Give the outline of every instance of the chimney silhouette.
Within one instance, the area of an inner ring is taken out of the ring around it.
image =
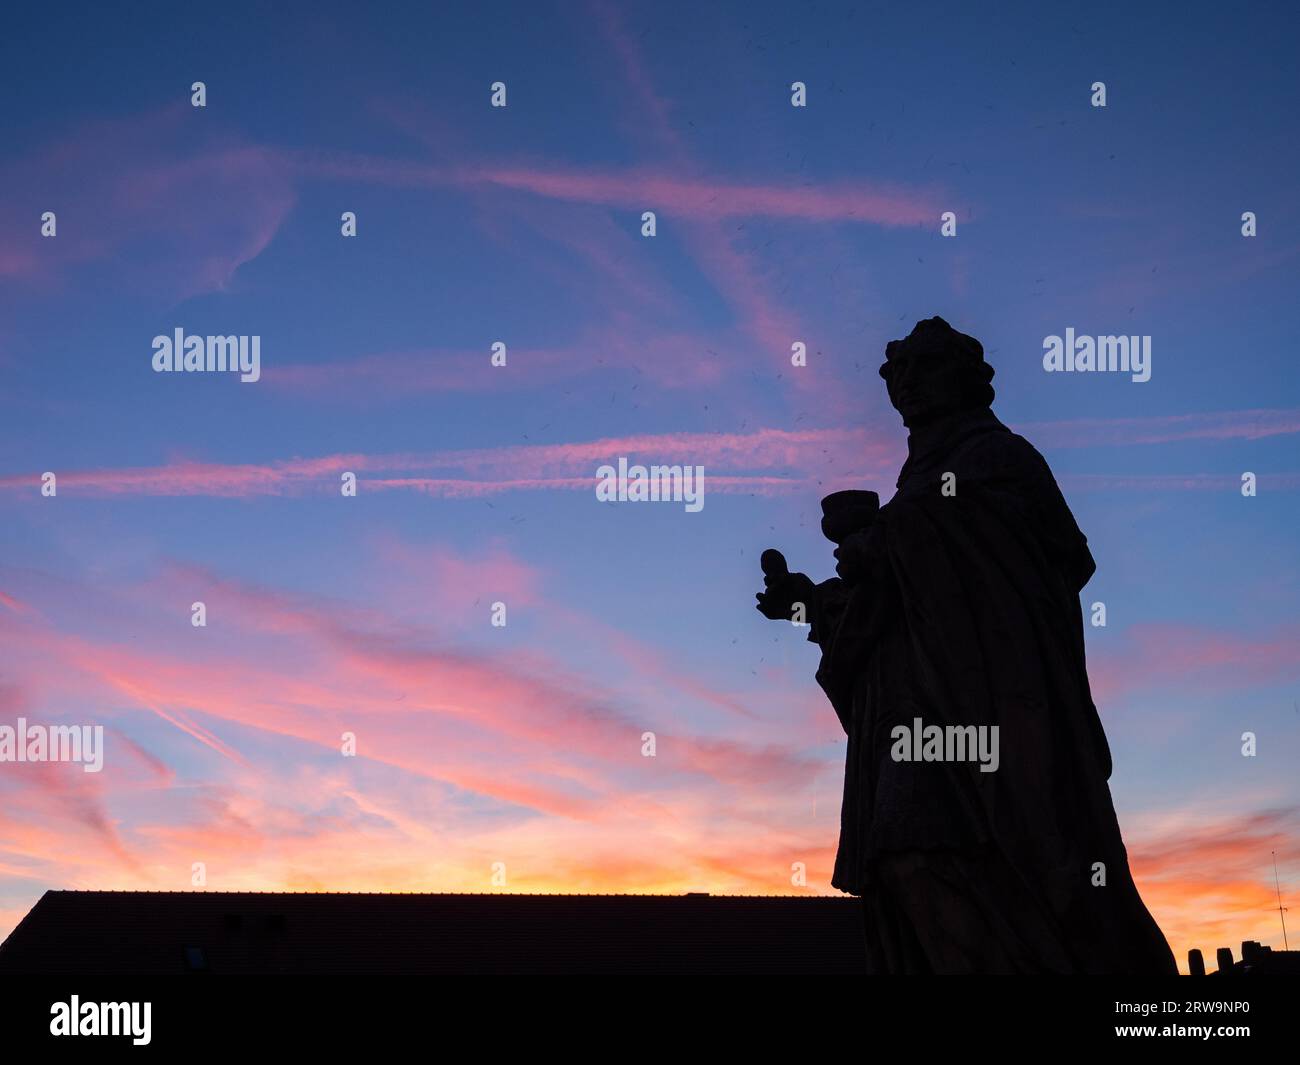
[[[1265,948],[1257,941],[1243,941],[1241,945],[1241,959],[1244,965],[1253,965],[1262,960],[1262,956],[1267,952],[1269,948]]]

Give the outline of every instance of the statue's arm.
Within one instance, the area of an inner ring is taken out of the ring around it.
[[[816,585],[808,605],[810,628],[808,640],[817,643],[824,652],[836,635],[852,590],[850,586],[838,576]]]

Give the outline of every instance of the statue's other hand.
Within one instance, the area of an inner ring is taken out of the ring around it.
[[[850,534],[844,538],[833,553],[837,561],[836,574],[847,583],[856,584],[865,577],[868,567],[868,534],[864,530]]]
[[[816,589],[814,582],[803,573],[783,573],[778,575],[764,577],[765,591],[756,595],[757,603],[756,608],[766,617],[773,620],[790,620],[796,603],[803,603],[805,620],[811,612],[811,606]]]

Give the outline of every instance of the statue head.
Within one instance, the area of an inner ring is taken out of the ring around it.
[[[954,412],[991,406],[994,395],[991,380],[995,371],[983,358],[983,346],[974,338],[955,330],[941,317],[919,321],[907,338],[886,344],[886,361],[878,371],[886,383],[891,403],[901,413],[905,426],[915,428]]]

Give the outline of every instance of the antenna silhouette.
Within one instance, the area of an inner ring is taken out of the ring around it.
[[[1273,857],[1273,861],[1275,874],[1275,886],[1278,898],[1278,907],[1282,925],[1284,944],[1284,950],[1289,950],[1285,922],[1285,916],[1286,908],[1282,906],[1282,901],[1280,893],[1280,883],[1278,879],[1275,851],[1270,851]]]

